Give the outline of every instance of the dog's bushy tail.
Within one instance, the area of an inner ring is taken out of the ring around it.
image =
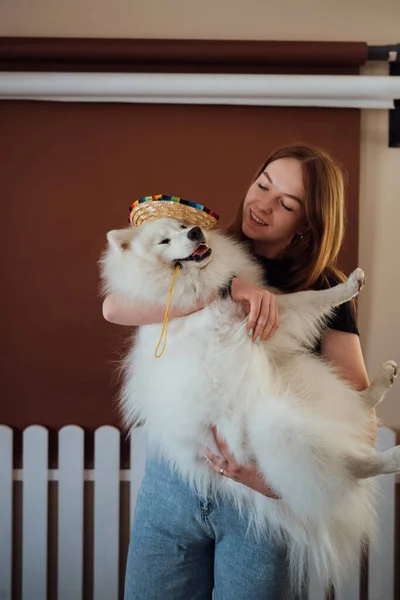
[[[304,583],[311,576],[319,581],[327,591],[331,586],[337,588],[348,578],[355,574],[360,565],[360,559],[370,543],[376,537],[377,521],[376,512],[374,506],[373,482],[363,483],[359,489],[352,492],[353,498],[351,504],[354,510],[349,512],[349,502],[346,502],[346,512],[341,514],[339,506],[335,514],[320,523],[309,523],[305,528],[295,527],[288,533],[288,554],[290,578],[293,591],[298,594],[303,589]]]

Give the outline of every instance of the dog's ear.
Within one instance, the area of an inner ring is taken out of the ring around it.
[[[107,233],[107,240],[110,246],[121,251],[126,250],[130,248],[134,237],[134,233],[133,228],[127,228],[122,230],[112,230]]]

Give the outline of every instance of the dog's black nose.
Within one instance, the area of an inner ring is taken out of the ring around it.
[[[193,227],[188,233],[187,236],[190,240],[195,241],[199,241],[205,238],[201,229],[201,228],[196,226],[197,227]]]

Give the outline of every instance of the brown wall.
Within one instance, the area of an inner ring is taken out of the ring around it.
[[[3,289],[1,300],[3,351],[1,366],[1,395],[0,422],[21,428],[35,422],[54,428],[73,422],[91,429],[103,423],[117,424],[115,364],[128,330],[103,321],[99,296],[97,263],[109,229],[127,226],[127,207],[137,197],[160,192],[176,195],[211,206],[222,215],[222,225],[227,223],[245,191],[254,170],[277,145],[298,141],[322,145],[343,163],[349,174],[349,232],[341,263],[347,272],[356,265],[358,237],[358,190],[359,110],[190,106],[74,104],[31,102],[3,102],[0,106],[0,158],[3,173],[0,190],[2,211],[1,262]]]
[[[341,0],[323,3],[319,0],[274,0],[267,2],[256,0],[205,0],[198,2],[183,0],[136,0],[130,3],[123,0],[34,0],[1,0],[0,5],[0,36],[26,36],[92,38],[161,38],[195,40],[254,40],[363,41],[369,44],[390,44],[399,40],[400,2],[396,0]],[[399,150],[388,148],[388,119],[387,110],[361,110],[360,229],[359,263],[366,272],[368,280],[359,302],[361,342],[369,373],[372,378],[383,360],[390,359],[400,362],[400,320],[397,313],[400,302],[400,279],[393,271],[392,263],[387,256],[400,256],[400,239],[398,233],[400,218],[399,191],[400,187]],[[400,409],[398,383],[378,408],[378,413],[387,425],[400,431]],[[363,70],[364,75],[387,75],[387,65],[383,63],[370,63]]]
[[[257,167],[275,147],[299,141],[323,146],[342,162],[348,174],[348,233],[341,257],[341,265],[347,273],[357,265],[360,110],[222,106],[63,103],[11,101],[0,103],[0,160],[4,170],[0,190],[3,221],[1,269],[5,292],[1,297],[0,309],[4,319],[4,355],[1,364],[1,394],[0,421],[19,429],[35,422],[56,429],[71,422],[92,429],[104,423],[119,424],[117,408],[117,364],[131,330],[109,324],[102,319],[97,264],[108,230],[127,226],[127,208],[137,197],[162,192],[205,204],[220,213],[222,227],[230,221]],[[291,70],[356,73],[366,57],[366,44],[244,43],[125,40],[24,40],[4,38],[0,40],[0,68],[7,69],[160,70],[274,71],[287,72]]]

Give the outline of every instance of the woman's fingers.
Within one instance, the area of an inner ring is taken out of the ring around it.
[[[268,319],[269,311],[269,304],[270,300],[267,294],[263,294],[259,308],[258,316],[257,316],[254,328],[253,335],[253,339],[256,343],[260,343],[262,333]]]
[[[270,297],[270,308],[268,318],[263,330],[261,337],[261,341],[264,341],[273,335],[279,326],[279,320],[278,307],[277,302],[275,296],[271,294]]]
[[[212,426],[212,429],[217,446],[220,452],[225,460],[226,461],[230,463],[236,463],[236,459],[234,455],[230,450],[227,444],[224,439],[220,437],[215,426]]]
[[[208,448],[206,450],[206,454],[209,461],[209,465],[212,469],[214,471],[221,475],[237,481],[239,478],[242,468],[235,459],[229,461],[216,455]]]
[[[215,472],[220,475],[226,475],[225,469],[217,464],[210,460],[209,461],[209,467]],[[221,472],[221,468],[223,469],[222,474]]]
[[[261,341],[265,341],[267,339],[268,335],[274,326],[275,324],[275,316],[276,312],[275,310],[275,306],[272,296],[270,299],[269,307],[269,311],[265,321],[265,324],[261,333]]]
[[[233,278],[231,296],[236,302],[240,302],[248,311],[247,330],[249,334],[255,342],[259,343],[272,335],[279,326],[278,312],[276,299],[274,295],[269,292],[250,283],[237,278]]]
[[[260,331],[257,325],[262,305],[263,297],[263,293],[256,293],[249,297],[250,309],[247,327],[249,334],[255,340],[258,334],[256,330]]]
[[[240,465],[236,460],[231,452],[224,450],[226,454],[233,457],[233,461],[229,461],[214,454],[209,448],[205,448],[209,467],[216,473],[221,476],[231,479],[236,482],[247,486],[260,493],[273,499],[281,499],[274,490],[266,483],[264,478],[255,465],[251,463],[246,465]]]
[[[208,448],[206,448],[206,454],[212,469],[220,474],[222,469],[225,476],[235,479],[241,468],[234,455],[230,450],[224,439],[220,437],[215,426],[212,426],[212,430],[216,444],[221,456],[216,455]]]
[[[225,459],[224,459],[219,456],[214,454],[209,448],[206,448],[206,454],[211,464],[212,464],[216,467],[221,468],[222,465],[226,463]]]
[[[260,343],[260,341],[265,341],[273,332],[276,326],[277,308],[277,304],[275,296],[268,292],[264,292],[263,298],[260,311],[258,318],[255,332],[253,338],[256,343]]]

